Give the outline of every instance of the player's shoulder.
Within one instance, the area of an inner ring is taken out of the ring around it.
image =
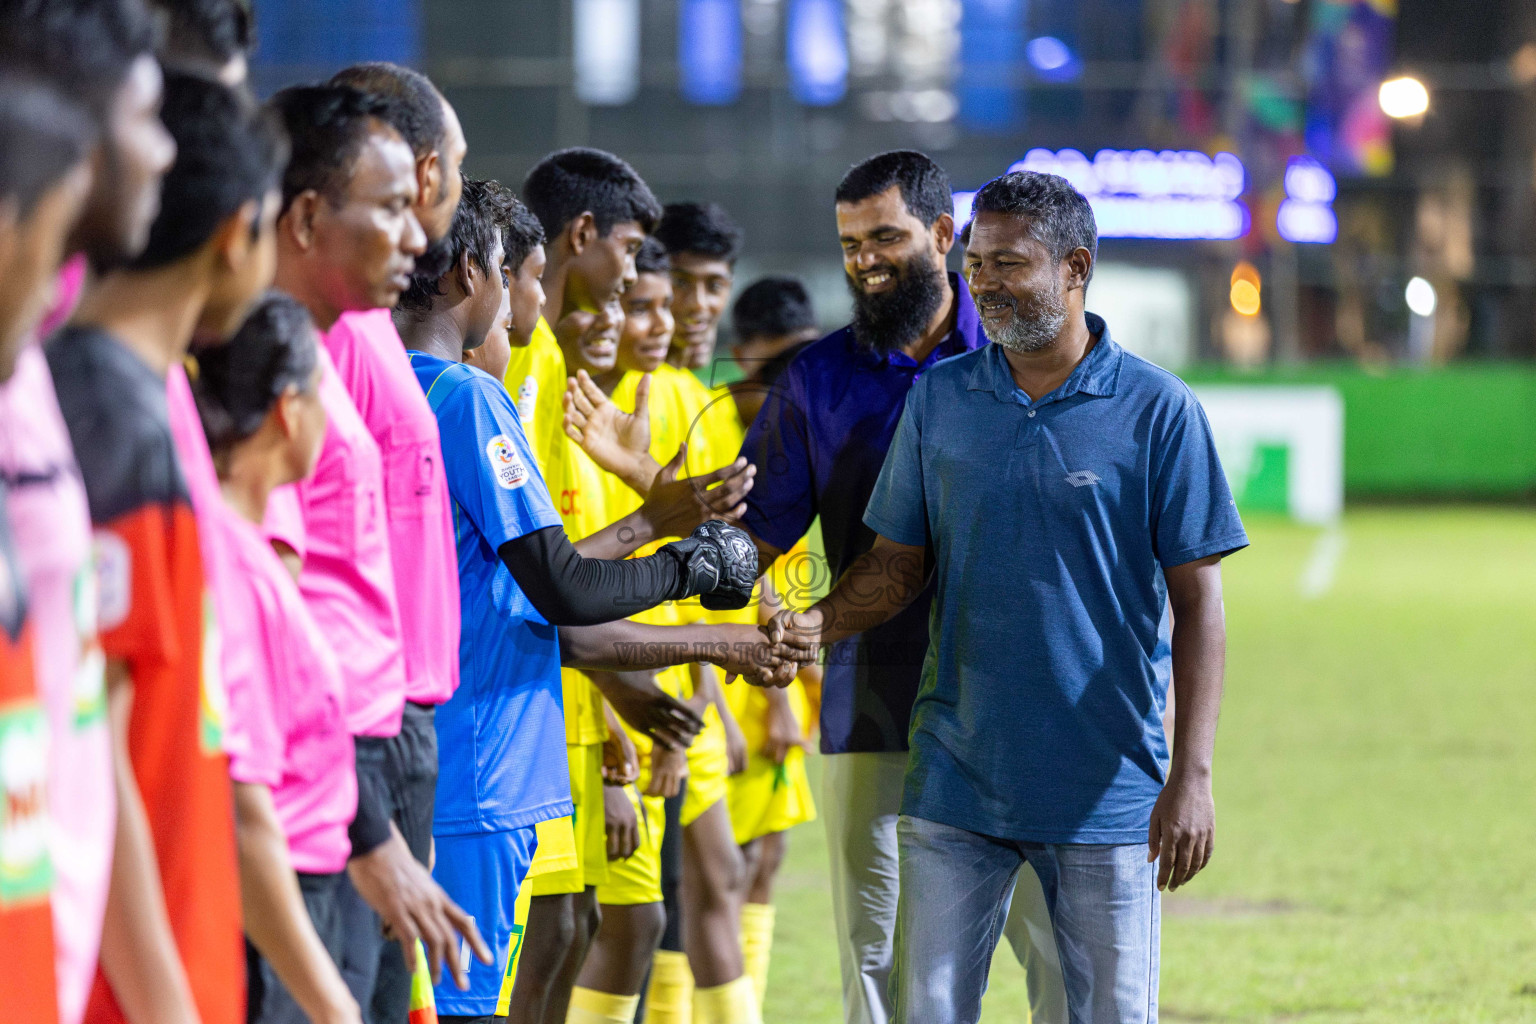
[[[412,365],[433,408],[440,408],[447,404],[468,403],[504,403],[516,410],[502,382],[480,369],[462,362],[453,362],[412,352]]]
[[[66,329],[49,345],[48,358],[61,413],[67,425],[86,490],[93,520],[101,524],[148,505],[166,505],[187,501],[187,492],[170,428],[165,380],[104,332],[78,327]]]

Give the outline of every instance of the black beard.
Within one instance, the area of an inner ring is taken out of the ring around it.
[[[844,274],[854,303],[852,327],[855,339],[861,345],[879,355],[886,356],[918,340],[927,328],[943,302],[944,269],[934,263],[920,258],[896,267],[896,285],[890,292],[874,295],[866,294],[851,276]]]
[[[415,259],[414,275],[419,276],[434,282],[442,278],[452,267],[452,238],[450,233],[437,241],[429,243],[426,251]]]

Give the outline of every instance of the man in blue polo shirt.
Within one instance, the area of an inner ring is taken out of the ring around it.
[[[874,156],[848,170],[835,192],[837,228],[854,309],[853,324],[809,345],[789,366],[747,432],[742,453],[759,471],[743,522],[757,540],[762,567],[792,548],[819,516],[831,580],[843,574],[876,540],[862,518],[910,389],[940,361],[986,344],[966,283],[944,268],[955,234],[949,178],[940,166],[919,151],[893,151]],[[828,655],[820,722],[823,775],[822,811],[828,838],[835,926],[840,950],[846,1024],[886,1024],[890,1016],[888,989],[898,892],[896,827],[907,760],[909,719],[928,645],[929,589],[889,621],[835,645]],[[1033,1015],[1037,1024],[1066,1024],[1054,949],[1031,941],[1031,934],[1050,934],[1038,883],[1026,871],[1006,931],[1029,977]]]
[[[1225,650],[1219,559],[1247,544],[1202,409],[1182,381],[1118,347],[1103,320],[1083,311],[1098,242],[1091,207],[1068,181],[1023,171],[995,179],[976,194],[964,266],[990,346],[935,367],[913,389],[864,518],[878,538],[825,599],[803,615],[781,615],[768,629],[772,637],[808,649],[891,618],[932,580],[931,644],[913,714],[910,758],[899,826],[901,887],[894,989],[898,1022],[976,1022],[1001,919],[1021,867],[1032,865],[1043,887],[1060,960],[1070,1019],[1100,1023],[1156,1020],[1160,888],[1183,885],[1208,862],[1214,834],[1211,764]],[[1161,721],[1171,677],[1180,711],[1171,763]]]

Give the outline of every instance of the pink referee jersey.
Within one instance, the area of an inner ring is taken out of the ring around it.
[[[406,697],[423,705],[446,702],[458,687],[459,597],[455,540],[437,422],[413,371],[388,309],[344,313],[323,340],[341,379],[382,454],[384,481],[384,498],[394,574],[399,582],[398,601],[406,671]]]
[[[205,616],[205,665],[217,664],[219,678],[212,681],[226,694],[254,672],[255,638],[246,588],[242,586],[226,545],[222,543],[218,524],[224,504],[208,444],[184,368],[173,364],[167,375],[167,405],[169,424],[198,527],[199,545],[208,592],[212,599],[212,616]],[[223,744],[230,756],[238,754],[249,739],[238,714],[226,714]]]
[[[54,826],[50,851],[56,875],[52,900],[60,1024],[80,1024],[95,975],[108,887],[115,822],[115,796],[104,684],[104,657],[97,638],[97,607],[90,514],[86,496],[42,348],[33,343],[20,354],[12,380],[0,385],[0,472],[6,479],[7,507],[17,553],[25,576],[33,628],[35,669],[51,732],[47,776],[49,807]]]
[[[399,733],[405,699],[406,673],[384,495],[384,481],[381,451],[360,416],[325,348],[318,353],[323,372],[318,392],[329,421],[315,473],[308,479],[272,492],[264,525],[268,538],[288,544],[304,561],[298,584],[317,626],[329,641],[341,667],[345,689],[344,709],[348,728],[354,736],[391,737]]]
[[[225,504],[220,508],[218,534],[239,572],[253,616],[252,627],[256,637],[256,670],[230,690],[231,710],[244,724],[247,741],[231,759],[231,776],[239,782],[269,786],[287,840],[294,870],[307,874],[326,874],[343,871],[351,851],[347,830],[356,810],[357,796],[353,741],[342,712],[343,686],[341,669],[289,573],[259,531]]]

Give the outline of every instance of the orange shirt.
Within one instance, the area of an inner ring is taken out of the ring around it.
[[[95,536],[102,649],[108,659],[125,663],[134,690],[128,736],[130,757],[154,842],[169,920],[203,1024],[244,1024],[245,964],[231,786],[223,743],[223,696],[217,642],[204,632],[214,625],[193,512],[168,425],[165,380],[110,337],[92,329],[67,328],[49,348],[49,360],[90,503]],[[85,1016],[91,1024],[126,1020],[100,973]]]
[[[58,1016],[50,894],[53,876],[49,847],[49,823],[45,782],[47,773],[47,720],[38,696],[31,651],[31,639],[20,572],[5,516],[4,487],[0,484],[0,801],[0,946],[7,960],[4,983],[0,985],[0,1020],[53,1024]]]

